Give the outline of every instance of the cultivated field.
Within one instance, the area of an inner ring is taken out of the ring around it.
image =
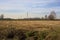
[[[46,20],[45,21],[43,20],[42,22],[41,20],[32,21],[32,20],[25,20],[25,21],[23,20],[18,21],[18,20],[14,21],[14,20],[11,20],[9,21],[9,20],[2,20],[0,21],[0,32],[2,32],[0,33],[1,36],[1,33],[4,35],[5,37],[2,38],[6,38],[7,34],[11,33],[9,31],[12,31],[13,28],[13,32],[15,32],[14,34],[16,33],[15,31],[17,30],[20,30],[20,29],[25,31],[25,35],[30,35],[31,34],[32,36],[30,37],[30,36],[27,36],[26,40],[60,40],[60,21],[46,21]],[[13,40],[21,40],[17,38],[15,39],[15,36]],[[38,31],[38,34],[35,34],[36,31]],[[7,31],[7,32],[5,31],[6,29],[9,30],[9,31]],[[35,37],[36,36],[38,38],[34,39]],[[25,31],[25,30],[28,30],[28,31]],[[5,34],[4,32],[6,32]],[[23,40],[25,40],[24,38]],[[17,31],[20,32],[20,31]],[[33,33],[32,33],[33,30]],[[41,35],[39,36],[39,35]],[[1,39],[1,37],[0,38]],[[31,38],[33,38],[31,39]],[[57,38],[55,39],[55,38]],[[2,31],[3,30],[3,31]],[[16,34],[17,35],[17,34]],[[20,36],[21,37],[21,36]],[[6,40],[7,40],[7,39]],[[22,39],[21,39],[22,40]]]

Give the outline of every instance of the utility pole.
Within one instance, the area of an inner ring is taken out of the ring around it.
[[[28,11],[27,13],[27,19],[28,17]]]

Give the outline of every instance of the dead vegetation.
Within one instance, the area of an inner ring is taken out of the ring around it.
[[[60,36],[60,30],[59,32],[60,28],[60,21],[25,21],[27,20],[23,21],[6,21],[2,20],[4,21],[0,21],[0,40],[10,40],[8,39],[15,40],[59,40]]]

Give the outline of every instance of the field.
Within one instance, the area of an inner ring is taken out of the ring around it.
[[[8,21],[4,20],[6,21],[0,21],[0,27],[4,28],[5,26],[5,28],[8,27],[15,27],[19,29],[25,29],[30,30],[28,29],[33,30],[39,30],[37,31],[42,30],[53,28],[53,29],[56,28],[60,28],[60,21],[25,21],[27,20],[23,21]]]
[[[32,20],[20,20],[20,21],[19,20],[14,21],[14,20],[0,20],[0,36],[3,34],[4,37],[3,38],[2,37],[0,37],[1,40],[3,39],[5,40],[7,40],[6,36],[8,35],[9,33],[11,33],[10,31],[12,31],[15,32],[14,34],[16,33],[16,30],[23,30],[26,36],[27,35],[27,37],[26,40],[60,40],[59,38],[60,38],[60,21],[50,21],[50,20],[48,21],[47,20],[34,20],[33,22]],[[19,38],[17,37],[16,38],[14,37],[14,39],[13,40],[19,40],[20,37],[22,36],[19,37]],[[32,36],[31,37],[30,36],[28,36],[30,33]],[[25,39],[21,39],[21,40],[25,40]],[[20,31],[17,31],[21,33]],[[35,35],[33,36],[33,34]],[[36,38],[36,39],[33,38]],[[7,30],[9,30],[7,31]],[[3,33],[1,34],[1,33]],[[39,36],[40,35],[40,36]],[[35,37],[36,36],[36,37]],[[2,38],[2,39],[1,38]],[[4,39],[5,38],[5,39]]]

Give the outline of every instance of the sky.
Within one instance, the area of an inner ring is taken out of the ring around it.
[[[0,15],[3,14],[4,14],[5,17],[8,18],[6,17],[11,18],[26,18],[27,16],[27,12],[28,14],[29,19],[30,18],[35,17],[39,17],[40,18],[46,16],[44,15],[49,15],[51,11],[55,11],[58,19],[59,17],[60,19],[60,0],[0,0]]]

